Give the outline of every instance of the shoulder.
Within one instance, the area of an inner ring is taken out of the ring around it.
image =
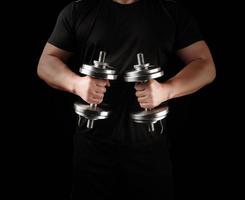
[[[99,1],[100,2],[104,0],[75,0],[77,1],[72,1],[64,7],[62,11],[61,10],[61,15],[71,15],[73,20],[74,18],[75,20],[80,17],[91,11],[93,9],[99,5]]]

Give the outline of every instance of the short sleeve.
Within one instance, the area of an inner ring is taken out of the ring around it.
[[[55,46],[64,50],[72,52],[75,50],[75,36],[74,23],[75,25],[74,18],[74,8],[73,3],[70,3],[61,11],[56,22],[56,24],[52,33],[49,39],[48,38],[48,43],[50,43]]]
[[[176,12],[176,29],[175,44],[175,48],[176,50],[184,48],[198,41],[203,40],[203,38],[196,20],[194,18],[188,11],[188,10],[178,3],[177,5]]]

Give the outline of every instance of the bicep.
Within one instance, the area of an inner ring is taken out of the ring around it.
[[[41,57],[44,58],[48,56],[52,56],[57,58],[64,62],[67,62],[72,55],[72,53],[70,52],[57,47],[47,42],[45,46]]]
[[[207,61],[213,62],[213,60],[209,49],[205,41],[198,41],[184,48],[180,49],[177,51],[177,55],[185,64],[189,64],[191,62],[195,60],[200,59]]]

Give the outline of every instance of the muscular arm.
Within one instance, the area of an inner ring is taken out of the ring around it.
[[[177,54],[182,60],[186,65],[179,73],[166,82],[170,85],[169,97],[170,99],[190,94],[195,92],[204,86],[210,83],[215,79],[216,73],[215,66],[210,52],[208,47],[204,41],[200,41],[193,44],[185,48],[178,51]]]
[[[54,88],[57,89],[72,93],[80,97],[88,103],[94,104],[98,104],[102,102],[104,95],[106,91],[106,86],[109,86],[109,82],[105,80],[98,80],[91,77],[85,76],[81,77],[70,70],[69,67],[65,64],[71,56],[71,53],[58,48],[48,43],[47,43],[44,49],[39,62],[37,70],[38,76],[42,79],[49,85]]]
[[[75,86],[76,80],[80,77],[71,71],[65,63],[67,62],[71,55],[71,53],[58,48],[48,43],[47,43],[44,49],[39,62],[37,70],[38,76],[42,79],[49,85],[54,88],[57,89],[63,90],[71,93],[75,93]]]
[[[141,108],[153,108],[157,106],[163,102],[171,99],[191,94],[195,92],[204,86],[210,83],[215,79],[216,73],[215,66],[209,49],[204,41],[199,41],[185,48],[178,51],[177,53],[186,65],[180,72],[170,79],[164,83],[160,83],[155,80],[151,80],[146,84],[139,84],[135,86],[136,91],[136,95],[140,104]]]

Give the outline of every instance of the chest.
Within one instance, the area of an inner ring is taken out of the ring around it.
[[[141,8],[129,10],[116,10],[112,8],[105,8],[96,13],[96,16],[94,13],[87,16],[78,28],[78,32],[77,37],[78,41],[82,41],[85,37],[87,46],[94,46],[105,49],[108,51],[116,51],[129,50],[136,47],[140,49],[160,49],[164,51],[171,51],[174,42],[175,30],[175,25],[170,17],[160,8],[153,7],[155,8]]]

